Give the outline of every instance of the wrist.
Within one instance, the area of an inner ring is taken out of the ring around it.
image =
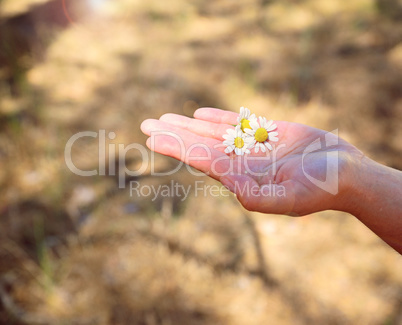
[[[340,195],[342,199],[340,200],[339,210],[350,213],[360,219],[364,219],[366,215],[372,216],[380,213],[383,207],[396,209],[400,212],[402,207],[401,206],[400,200],[395,200],[395,197],[402,197],[402,190],[400,185],[402,184],[402,173],[399,171],[381,164],[373,160],[362,154],[361,156],[355,156],[349,160],[348,166],[340,178]]]
[[[336,204],[334,209],[340,211],[347,212],[354,215],[358,214],[361,206],[361,201],[365,195],[362,192],[362,183],[369,167],[371,160],[361,152],[356,149],[340,153],[339,162],[339,191],[336,198]]]
[[[401,214],[402,212],[402,202],[400,199],[402,196],[402,172],[397,170],[380,164],[364,156],[361,159],[356,161],[349,170],[350,179],[347,183],[346,189],[343,195],[342,205],[340,210],[351,213],[393,248],[402,254],[402,244],[401,240],[402,222]]]

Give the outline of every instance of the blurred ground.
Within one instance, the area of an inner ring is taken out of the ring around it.
[[[170,0],[169,5],[157,0],[52,1],[4,0],[0,3],[0,259],[0,324],[402,324],[402,262],[400,256],[351,216],[331,211],[301,218],[254,214],[243,211],[231,196],[205,196],[195,190],[196,181],[211,186],[217,183],[203,177],[194,177],[184,168],[170,177],[150,177],[148,169],[142,177],[128,179],[144,186],[178,184],[193,187],[189,199],[130,195],[129,189],[118,189],[117,177],[110,171],[118,168],[117,144],[144,143],[146,138],[138,129],[142,119],[158,117],[168,111],[190,116],[197,107],[210,106],[237,111],[241,105],[272,119],[294,121],[329,130],[338,128],[341,136],[354,144],[374,159],[398,169],[402,169],[402,2],[389,0],[231,1],[198,1]],[[74,164],[85,170],[105,168],[107,176],[82,177],[75,175],[65,166],[64,151],[67,140],[78,131],[115,132],[115,139],[106,138],[107,158],[116,150],[115,159],[98,161],[98,139],[87,137],[76,142],[73,151]],[[127,152],[125,163],[131,170],[138,169],[143,157],[136,150]],[[173,168],[178,162],[156,155],[155,160],[157,172]]]

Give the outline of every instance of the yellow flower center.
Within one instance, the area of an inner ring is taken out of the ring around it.
[[[248,128],[251,129],[250,125],[250,121],[246,119],[243,118],[241,121],[241,129],[244,133],[244,129]]]
[[[244,140],[240,137],[236,137],[234,141],[234,143],[235,147],[240,148],[242,148],[244,145]]]
[[[266,129],[264,128],[260,128],[256,130],[255,137],[256,141],[261,142],[263,142],[267,140],[268,138],[268,133]]]

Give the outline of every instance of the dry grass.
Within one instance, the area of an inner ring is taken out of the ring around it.
[[[130,196],[129,190],[118,190],[116,176],[78,177],[65,166],[64,148],[67,141],[75,132],[104,130],[116,132],[116,138],[106,143],[144,143],[145,137],[138,128],[144,118],[156,118],[168,111],[190,116],[198,106],[213,106],[231,110],[245,105],[255,112],[279,120],[296,121],[329,130],[338,128],[341,136],[355,144],[376,160],[400,169],[402,101],[402,28],[400,21],[380,10],[373,1],[257,1],[193,1],[173,0],[168,2],[119,0],[108,4],[54,34],[35,28],[35,42],[16,54],[13,67],[5,66],[0,55],[0,163],[0,299],[0,323],[9,324],[380,324],[397,324],[402,321],[401,306],[402,284],[400,256],[351,216],[331,211],[294,219],[288,217],[247,213],[230,197],[202,196],[193,191],[188,200]],[[90,137],[76,144],[73,153],[74,162],[82,169],[98,168],[98,142]],[[171,177],[150,177],[148,172],[137,180],[143,185],[169,184],[173,181],[191,187],[199,180],[208,185],[217,185],[212,180],[193,176],[183,168]],[[158,171],[178,164],[167,157],[155,156]],[[135,169],[142,160],[138,152],[132,151],[126,156],[129,167]],[[27,38],[22,29],[19,40]],[[105,162],[107,171],[113,163]]]

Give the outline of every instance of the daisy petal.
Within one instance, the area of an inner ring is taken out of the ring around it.
[[[258,129],[259,127],[259,125],[257,119],[250,121],[250,127],[254,130]]]
[[[247,135],[254,136],[255,132],[255,130],[251,129],[247,129],[249,128],[245,129],[245,132]]]
[[[242,139],[246,142],[244,143],[250,144],[254,144],[255,142],[255,141],[254,137],[250,136],[246,136]]]
[[[277,125],[273,123],[274,124],[270,125],[267,129],[266,127],[267,131],[272,131],[276,129],[277,127]]]
[[[234,136],[235,136],[235,129],[227,129],[226,133],[227,131],[227,134]]]

